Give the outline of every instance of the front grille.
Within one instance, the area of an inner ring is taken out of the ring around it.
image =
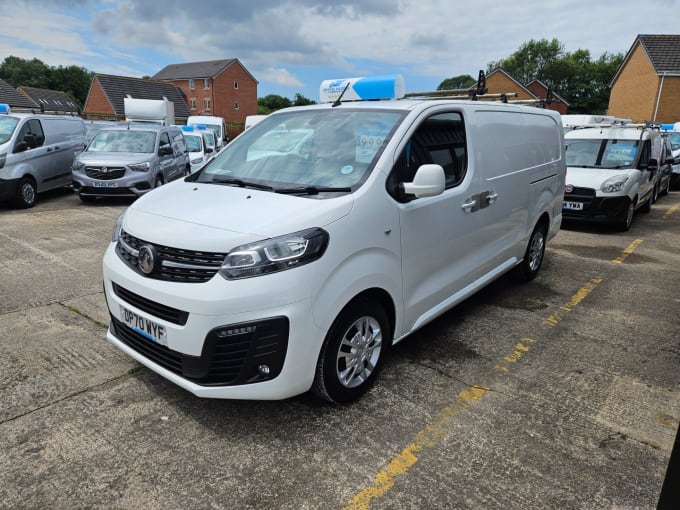
[[[124,176],[125,172],[125,167],[103,167],[99,166],[91,167],[89,166],[85,168],[86,175],[91,178],[99,180],[107,180],[118,179]]]
[[[248,384],[272,379],[279,375],[282,369],[287,350],[289,330],[288,318],[278,317],[258,321],[224,326],[211,330],[205,338],[201,356],[191,356],[177,352],[146,338],[112,316],[112,333],[122,342],[155,363],[184,378],[204,386]],[[262,365],[267,365],[269,372],[264,374],[258,369]]]
[[[201,283],[209,281],[216,273],[224,260],[226,254],[222,253],[196,251],[170,247],[147,242],[137,238],[123,231],[121,235],[122,242],[118,242],[116,249],[117,253],[126,264],[138,273],[144,276],[160,280],[187,283]],[[138,265],[138,250],[145,245],[149,245],[155,248],[160,258],[157,270],[149,274],[143,273]]]
[[[115,283],[112,283],[113,289],[116,295],[128,303],[139,309],[144,311],[151,315],[165,320],[181,326],[185,325],[188,319],[189,313],[184,311],[167,306],[153,301],[138,295],[122,287]]]
[[[584,204],[582,210],[573,210],[563,209],[563,215],[568,216],[582,216],[587,213],[590,209],[596,196],[596,192],[593,188],[574,187],[572,191],[564,194],[564,201],[575,202],[579,202]]]

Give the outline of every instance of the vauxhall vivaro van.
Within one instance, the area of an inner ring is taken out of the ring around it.
[[[82,150],[86,143],[86,132],[83,120],[76,117],[35,114],[29,113],[13,113],[7,105],[0,105],[0,201],[8,201],[21,208],[34,207],[38,192],[71,185],[71,167],[76,153]]]
[[[396,97],[403,96],[403,80],[398,76],[383,80],[339,80],[321,88],[329,103],[285,109],[272,114],[237,137],[198,172],[155,190],[136,201],[120,217],[103,260],[105,294],[111,318],[107,339],[141,363],[200,397],[278,400],[310,390],[331,402],[342,403],[358,398],[374,380],[387,349],[511,269],[526,281],[538,275],[547,242],[559,232],[565,175],[564,138],[558,113],[526,106],[478,101],[433,100],[425,98],[359,101],[382,98],[389,88]],[[295,143],[282,143],[288,132]]]

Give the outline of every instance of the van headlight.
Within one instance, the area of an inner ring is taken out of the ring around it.
[[[117,220],[116,221],[112,235],[112,241],[110,242],[116,242],[119,240],[121,231],[122,231],[122,225],[127,209],[125,209],[119,216]]]
[[[629,178],[628,176],[615,176],[610,178],[603,182],[600,189],[604,193],[612,193],[621,191]]]
[[[248,278],[295,268],[319,259],[325,251],[330,237],[327,232],[320,228],[313,228],[286,235],[236,247],[227,254],[219,271],[220,275],[229,280]]]
[[[129,168],[134,171],[145,172],[149,171],[151,164],[148,162],[142,162],[144,163],[132,164],[128,165]]]
[[[72,165],[72,170],[79,171],[84,169],[85,165],[84,163],[78,160],[74,160],[73,164]]]

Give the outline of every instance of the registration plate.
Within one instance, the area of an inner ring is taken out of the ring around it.
[[[118,187],[118,183],[114,182],[107,182],[95,181],[94,183],[94,187],[101,188],[116,188]]]
[[[163,345],[167,345],[167,332],[165,326],[161,325],[156,322],[141,316],[129,310],[121,305],[120,308],[121,317],[126,325],[144,337],[152,341],[159,343]]]
[[[572,210],[583,210],[584,204],[581,202],[577,202],[565,201],[563,204],[563,209]]]

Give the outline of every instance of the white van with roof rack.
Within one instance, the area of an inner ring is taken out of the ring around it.
[[[482,87],[468,100],[434,99],[425,93],[405,96],[403,79],[398,76],[327,81],[321,87],[322,104],[278,110],[236,138],[201,170],[141,197],[120,216],[103,260],[105,294],[111,318],[107,339],[138,361],[199,397],[244,399],[282,399],[308,391],[337,404],[356,400],[374,381],[387,349],[512,269],[523,281],[536,277],[543,263],[546,243],[558,233],[561,223],[565,170],[564,140],[559,113],[534,107],[488,101]]]
[[[568,220],[609,223],[617,226],[623,230],[629,230],[635,211],[650,212],[655,194],[656,174],[663,163],[659,161],[660,155],[656,151],[662,147],[658,144],[659,128],[648,123],[642,124],[607,122],[597,125],[591,125],[565,133],[567,174],[563,208],[563,219]]]

